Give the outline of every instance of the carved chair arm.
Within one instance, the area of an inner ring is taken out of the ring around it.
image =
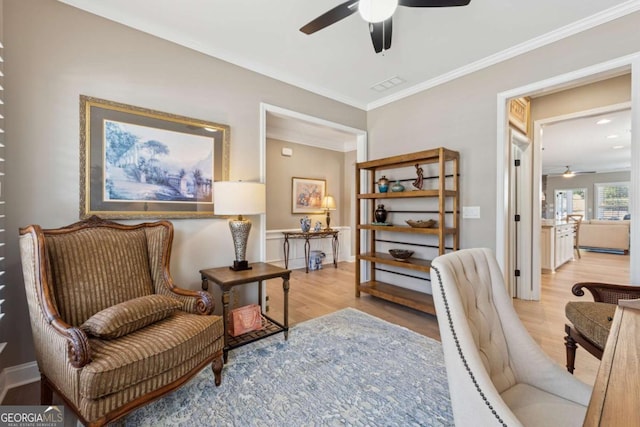
[[[203,315],[208,315],[213,313],[215,305],[212,295],[205,291],[197,291],[176,287],[175,286],[170,289],[173,294],[185,302],[185,310],[188,311]],[[195,299],[195,305],[193,302]]]
[[[50,319],[50,326],[54,329],[56,333],[62,336],[67,342],[69,363],[75,368],[81,368],[91,361],[91,351],[89,341],[86,333],[79,328],[71,326],[59,318]]]
[[[603,302],[613,304],[617,304],[619,299],[633,299],[640,298],[640,286],[622,285],[593,282],[579,282],[572,286],[572,293],[577,296],[584,296],[584,289],[587,289],[592,295],[595,302]]]

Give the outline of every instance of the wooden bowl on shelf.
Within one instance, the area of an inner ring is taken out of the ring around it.
[[[400,249],[390,249],[389,252],[393,258],[399,261],[405,261],[413,255],[414,251],[410,250]]]
[[[431,228],[436,226],[436,221],[432,219],[428,219],[430,220],[406,220],[406,222],[410,227],[415,228]]]

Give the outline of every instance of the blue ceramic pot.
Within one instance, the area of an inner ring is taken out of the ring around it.
[[[396,181],[391,187],[391,191],[394,192],[402,192],[406,189],[405,188],[399,181]]]
[[[388,191],[389,185],[388,187],[389,181],[384,175],[377,181],[379,192],[384,193],[385,193]]]

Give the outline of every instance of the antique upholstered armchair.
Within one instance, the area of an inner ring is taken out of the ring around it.
[[[444,353],[455,424],[459,426],[529,425],[546,426],[582,426],[592,389],[568,373],[560,366],[556,364],[541,350],[522,324],[507,293],[502,274],[492,251],[488,249],[465,249],[439,256],[433,260],[430,273],[432,289]]]
[[[221,317],[212,314],[214,303],[210,293],[177,288],[168,273],[174,226],[167,220],[128,226],[93,217],[60,229],[46,229],[33,225],[20,229],[20,245],[24,279],[38,366],[41,374],[41,404],[51,404],[53,391],[75,412],[84,424],[101,425],[119,418],[130,411],[180,386],[211,362],[217,386],[221,381],[223,342],[223,323]]]
[[[567,366],[567,370],[573,374],[575,366],[575,359],[577,344],[597,358],[601,360],[618,301],[622,299],[633,299],[640,298],[640,286],[635,286],[590,282],[579,282],[572,287],[572,293],[577,296],[585,296],[584,288],[591,292],[594,301],[572,301],[567,303],[565,307],[565,314],[572,324],[565,324],[566,335],[565,339]]]

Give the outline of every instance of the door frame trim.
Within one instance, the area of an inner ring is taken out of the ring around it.
[[[510,278],[505,273],[509,267],[509,246],[510,242],[508,217],[510,180],[509,175],[509,154],[510,144],[508,128],[507,103],[512,98],[532,95],[581,83],[585,84],[605,76],[614,76],[630,69],[632,77],[631,99],[632,113],[632,129],[640,129],[640,51],[632,54],[512,89],[497,94],[497,140],[496,209],[496,257],[505,277],[508,289],[510,289]],[[638,217],[640,205],[640,173],[631,173],[631,208],[632,222]],[[631,171],[640,171],[640,132],[632,132],[631,143]],[[630,282],[640,284],[640,252],[632,250],[630,254]],[[532,182],[534,202],[539,204],[540,183],[538,179]],[[640,233],[632,233],[630,238],[631,248],[640,247]]]

